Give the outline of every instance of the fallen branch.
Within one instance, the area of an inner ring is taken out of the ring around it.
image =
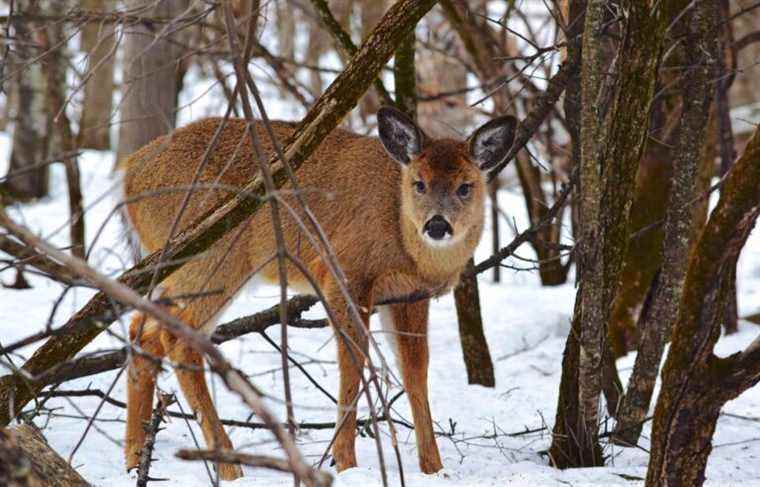
[[[85,283],[63,266],[53,260],[46,257],[28,246],[18,242],[7,235],[0,235],[0,250],[16,259],[16,261],[11,264],[15,266],[22,264],[34,267],[52,279],[58,282],[69,285],[85,285]]]
[[[46,440],[35,426],[27,424],[23,424],[10,428],[0,428],[0,485],[12,487],[52,485],[71,487],[89,487],[90,485],[73,467],[48,445]]]

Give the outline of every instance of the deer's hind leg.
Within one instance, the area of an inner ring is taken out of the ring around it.
[[[212,400],[205,378],[204,369],[204,361],[202,355],[185,340],[179,339],[164,331],[162,335],[162,342],[175,368],[175,373],[180,387],[185,398],[194,414],[203,434],[205,442],[208,448],[214,450],[233,450],[233,445],[225,431]],[[241,466],[232,464],[219,464],[219,477],[224,480],[233,480],[243,476]]]
[[[135,353],[129,364],[127,376],[127,421],[125,441],[125,458],[127,471],[137,467],[145,438],[144,426],[151,416],[156,376],[160,367],[158,363],[165,355],[164,350],[160,337],[161,332],[158,324],[141,313],[137,313],[133,318],[130,327],[130,341],[139,346],[140,353]]]
[[[249,267],[241,263],[246,261],[245,250],[240,246],[229,247],[230,239],[225,238],[202,257],[187,263],[170,276],[163,284],[163,297],[173,302],[169,311],[186,325],[196,330],[209,334],[213,332],[216,319],[226,305],[237,293],[241,285],[245,283]],[[221,423],[204,377],[204,361],[202,355],[184,340],[157,326],[155,328],[158,339],[153,338],[154,327],[150,327],[150,344],[156,344],[156,350],[171,360],[182,393],[201,427],[206,444],[209,449],[230,450],[233,446]],[[132,450],[140,451],[145,435],[137,431],[140,422],[150,416],[154,381],[149,383],[140,374],[133,400],[134,420],[128,424],[128,441]],[[242,470],[239,465],[219,464],[219,477],[225,480],[233,480],[242,476]],[[140,366],[134,367],[135,360],[131,368],[142,370]],[[134,461],[134,454],[127,459]]]

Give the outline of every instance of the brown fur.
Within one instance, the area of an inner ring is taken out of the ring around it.
[[[404,167],[387,156],[379,140],[335,129],[297,173],[301,191],[328,238],[347,279],[352,298],[366,311],[380,300],[407,295],[418,290],[437,290],[454,285],[480,237],[483,223],[484,175],[469,159],[466,143],[449,140],[427,141],[421,154]],[[125,193],[133,202],[128,207],[129,218],[148,252],[162,248],[187,189],[220,120],[208,118],[185,127],[144,147],[126,161]],[[170,296],[224,288],[224,292],[182,302],[176,312],[189,326],[211,332],[216,315],[258,268],[267,281],[277,282],[276,261],[268,262],[277,250],[269,210],[261,210],[239,228],[231,231],[202,256],[184,265],[164,282],[164,294]],[[339,416],[345,415],[345,423],[337,435],[333,453],[339,470],[355,466],[355,411],[352,405],[359,389],[359,374],[367,344],[352,326],[341,290],[291,214],[281,208],[283,230],[287,247],[317,279],[336,317],[335,329],[350,340],[337,339],[340,375]],[[430,474],[442,467],[433,432],[427,397],[427,301],[391,306],[391,313],[398,336],[398,355],[404,383],[412,406],[421,469]],[[198,183],[204,186],[195,190],[179,226],[180,230],[256,176],[257,167],[243,120],[230,120]],[[130,365],[126,456],[128,467],[134,467],[144,438],[141,424],[150,414],[156,366],[137,356]],[[206,441],[213,447],[233,448],[218,420],[201,372],[180,371],[179,383],[188,401],[201,420]],[[146,322],[140,345],[155,356],[169,355],[175,363],[201,366],[201,358],[191,349],[158,332],[156,323]],[[421,236],[421,230],[433,211],[446,217],[453,228],[454,242],[444,247],[430,247]],[[309,290],[305,277],[290,263],[287,280],[296,291]],[[274,122],[275,136],[284,141],[293,131],[292,123]],[[463,181],[474,185],[469,198],[451,197]],[[273,152],[262,125],[255,127],[267,153]],[[293,208],[297,206],[287,186],[281,190],[285,202]],[[425,194],[417,194],[412,183],[422,179],[428,188]],[[222,478],[236,478],[240,471],[225,465]]]

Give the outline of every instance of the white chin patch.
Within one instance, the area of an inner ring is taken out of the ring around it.
[[[427,245],[431,247],[440,248],[447,247],[451,245],[456,241],[450,233],[446,233],[443,238],[439,239],[433,239],[426,233],[423,234],[423,239]]]

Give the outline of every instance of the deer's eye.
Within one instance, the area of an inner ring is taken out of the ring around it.
[[[462,198],[464,198],[468,197],[471,193],[472,188],[472,184],[468,183],[467,183],[460,185],[457,189],[457,195]]]
[[[418,194],[424,194],[426,190],[425,182],[421,181],[414,181],[413,185],[415,189]]]

